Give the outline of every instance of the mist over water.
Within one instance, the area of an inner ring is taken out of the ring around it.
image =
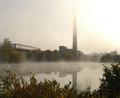
[[[92,62],[42,62],[38,63],[28,62],[29,63],[12,64],[0,64],[0,75],[2,78],[5,74],[4,69],[10,70],[11,71],[21,76],[22,75],[27,80],[29,79],[28,75],[30,75],[30,73],[36,74],[36,77],[38,81],[43,81],[44,79],[53,80],[55,79],[56,80],[61,83],[61,87],[62,86],[65,84],[69,83],[70,80],[72,83],[72,74],[73,72],[77,72],[77,87],[81,90],[83,90],[90,86],[91,90],[97,89],[99,86],[100,80],[98,80],[102,77],[103,71],[103,65],[102,63]],[[111,64],[107,64],[105,65],[109,65]]]

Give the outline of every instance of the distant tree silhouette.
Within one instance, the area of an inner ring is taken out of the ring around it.
[[[54,50],[53,53],[53,61],[58,61],[59,57],[59,52],[56,50]]]
[[[21,55],[19,52],[15,51],[12,47],[11,41],[8,39],[4,39],[4,40],[1,46],[0,47],[0,57],[2,62],[10,62],[8,63],[13,62],[20,62],[22,60]]]
[[[43,52],[40,50],[34,50],[33,52],[32,50],[31,56],[30,56],[32,61],[42,61],[44,56],[44,52]]]
[[[104,54],[101,58],[101,62],[119,62],[120,60],[120,55],[117,54],[113,55],[110,53],[106,53],[108,54]]]
[[[30,51],[26,53],[26,59],[30,61],[32,60],[33,53],[31,52],[33,51]]]
[[[42,61],[44,56],[44,53],[41,51],[40,50],[37,57],[38,59],[38,61]]]
[[[113,57],[113,61],[115,62],[119,62],[120,60],[120,55],[116,55],[114,56]]]
[[[106,54],[102,56],[101,59],[102,62],[107,62],[111,61],[112,58],[110,54]]]
[[[51,50],[46,50],[44,53],[45,57],[45,60],[48,61],[53,61],[53,54]]]
[[[72,60],[73,58],[71,54],[65,54],[64,59],[68,61]]]
[[[6,61],[10,62],[10,59],[12,55],[13,49],[12,48],[11,41],[10,43],[9,39],[4,39],[4,40],[0,48],[1,61]]]

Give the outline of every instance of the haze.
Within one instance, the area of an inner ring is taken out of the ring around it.
[[[4,38],[8,38],[13,42],[21,43],[22,44],[31,45],[36,47],[40,47],[42,50],[47,49],[58,49],[59,45],[64,45],[70,48],[72,47],[72,42],[73,10],[73,4],[75,0],[74,1],[70,0],[0,0],[0,42],[2,42]],[[120,43],[120,37],[119,39],[120,33],[120,12],[119,14],[120,6],[120,1],[118,0],[76,0],[76,14],[78,29],[78,49],[86,53],[95,52],[106,52],[114,50],[118,50],[119,51],[120,46],[119,41]]]

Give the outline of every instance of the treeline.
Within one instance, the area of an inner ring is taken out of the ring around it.
[[[33,50],[23,49],[23,50],[18,48],[14,48],[14,47],[10,40],[8,39],[4,39],[3,43],[0,44],[0,62],[3,63],[7,62],[8,63],[17,63],[27,61],[38,61],[36,62],[43,61],[58,61],[59,59],[59,52],[56,50],[53,51],[49,50],[42,51],[40,50]]]
[[[40,50],[34,50],[34,51],[26,53],[25,56],[26,54],[26,59],[30,61],[38,61],[36,62],[43,61],[58,61],[59,59],[59,52],[56,50],[53,51],[49,50],[42,51]]]
[[[120,55],[116,52],[118,51],[112,51],[112,52],[104,54],[101,58],[100,61],[103,62],[120,62]]]
[[[59,60],[71,61],[73,59],[72,55],[72,51],[66,52],[65,54],[63,53],[61,58],[61,56],[60,52],[57,50],[52,51],[50,50],[49,49],[44,51],[40,50],[34,50],[26,49],[22,49],[18,47],[15,48],[14,46],[9,39],[4,39],[4,40],[0,45],[0,62],[5,63],[3,62],[12,63],[17,63],[27,61],[37,62],[46,61],[50,62],[51,61],[61,61]]]
[[[4,40],[0,45],[0,62],[3,63],[18,63],[26,61],[38,62],[45,61],[49,61],[47,62],[54,61],[61,61],[59,60],[72,61],[73,59],[72,50],[68,50],[61,53],[59,49],[59,51],[57,50],[52,51],[50,50],[40,51],[42,50],[36,50],[22,49],[18,47],[19,48],[14,48],[14,46],[9,39],[4,39]],[[90,61],[97,62],[95,61],[106,62],[119,62],[120,60],[120,55],[118,55],[117,51],[112,51],[112,52],[104,54],[98,54],[86,55],[82,53],[79,53],[79,55],[77,61]]]
[[[85,54],[87,55],[84,54],[81,58],[82,61],[88,61],[97,62],[101,62],[108,63],[106,62],[115,63],[120,62],[120,53],[119,55],[117,51],[112,51],[108,53],[97,53]]]
[[[30,81],[28,82],[27,83],[25,79],[24,81],[24,78],[17,76],[14,74],[8,71],[5,71],[9,74],[7,76],[0,80],[2,81],[0,87],[0,98],[120,98],[120,64],[112,64],[111,67],[104,67],[104,71],[103,76],[100,80],[100,85],[98,89],[93,91],[92,92],[90,87],[89,87],[84,91],[77,91],[77,89],[75,87],[71,86],[71,82],[66,85],[63,87],[61,87],[59,83],[55,80],[52,81],[46,80],[43,82],[38,82],[34,75],[30,75]]]

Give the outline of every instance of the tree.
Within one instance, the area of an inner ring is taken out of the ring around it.
[[[10,43],[9,39],[4,39],[3,44],[2,44],[0,49],[1,59],[4,63],[6,61],[10,62],[10,59],[12,55],[13,51],[11,41]]]
[[[42,61],[43,59],[44,53],[40,50],[33,50],[31,54],[31,56],[29,55],[28,54],[27,58],[30,57],[33,62],[34,61]],[[29,53],[30,55],[30,51]],[[29,58],[28,60],[30,60]]]
[[[21,54],[15,50],[13,48],[10,40],[8,39],[4,39],[3,43],[0,48],[0,54],[1,58],[0,56],[2,62],[10,62],[8,63],[13,62],[20,62],[22,58],[21,59]]]
[[[54,50],[53,53],[53,61],[58,61],[59,57],[59,52],[56,50]]]
[[[45,60],[48,61],[52,61],[53,59],[53,54],[51,50],[46,50],[45,53]]]
[[[101,57],[101,62],[108,62],[112,61],[112,56],[110,54],[106,54]]]
[[[99,91],[100,89],[100,93],[102,93],[102,94],[107,96],[109,98],[116,98],[120,97],[120,63],[118,64],[111,64],[111,67],[110,68],[106,67],[104,67],[104,72],[102,80],[101,78],[101,83],[100,87]]]

